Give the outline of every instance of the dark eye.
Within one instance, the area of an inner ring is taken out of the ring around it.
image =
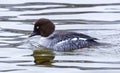
[[[39,29],[39,26],[37,26],[36,29]]]

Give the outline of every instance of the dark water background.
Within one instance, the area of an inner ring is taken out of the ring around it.
[[[19,73],[30,73],[34,72],[39,73],[37,72],[48,73],[56,73],[60,72],[73,73],[99,73],[103,72],[112,73],[119,73],[120,71],[120,1],[116,0],[98,0],[71,0],[67,1],[63,0],[32,0],[2,0],[4,1],[0,1],[0,50],[1,48],[0,55],[0,72]],[[84,48],[83,50],[79,50],[72,52],[55,52],[55,56],[53,57],[54,56],[48,57],[50,56],[41,57],[44,59],[53,59],[52,62],[51,66],[48,62],[46,67],[46,65],[35,65],[33,56],[31,56],[33,52],[30,49],[26,48],[25,44],[21,46],[26,39],[27,39],[33,28],[33,25],[34,21],[42,17],[51,19],[56,25],[56,30],[66,30],[78,32],[90,35],[91,36],[99,38],[100,43],[101,42],[105,42],[110,43],[112,44],[108,46],[103,46],[88,48]]]

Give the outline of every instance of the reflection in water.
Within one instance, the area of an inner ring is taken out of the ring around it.
[[[52,63],[55,56],[54,55],[53,51],[49,50],[35,50],[33,53],[34,61],[36,65],[45,65],[50,66]]]

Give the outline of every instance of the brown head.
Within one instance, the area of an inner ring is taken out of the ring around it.
[[[55,25],[52,23],[53,22],[48,19],[42,18],[38,20],[37,20],[34,25],[34,29],[31,35],[29,36],[31,37],[36,35],[40,35],[44,37],[46,37],[53,33],[55,29]]]

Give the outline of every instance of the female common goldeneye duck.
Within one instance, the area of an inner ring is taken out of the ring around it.
[[[48,19],[42,18],[38,20],[37,20],[34,25],[34,29],[31,35],[29,36],[31,37],[36,35],[40,35],[41,36],[40,45],[45,47],[46,48],[53,50],[60,51],[67,51],[77,49],[83,48],[96,45],[99,44],[99,43],[95,41],[97,39],[92,37],[91,37],[87,35],[85,35],[81,33],[70,32],[62,31],[55,31],[55,25]]]

